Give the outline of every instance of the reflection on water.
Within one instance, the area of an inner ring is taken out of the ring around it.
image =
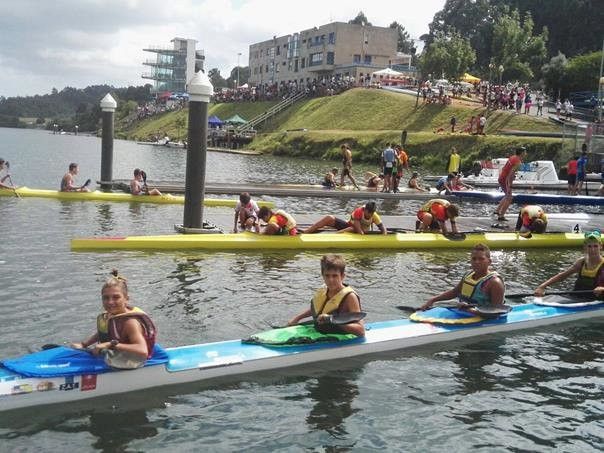
[[[134,410],[136,411],[101,413],[94,413],[90,415],[88,429],[91,434],[96,437],[96,441],[91,445],[96,449],[104,451],[122,451],[129,450],[128,446],[135,440],[146,439],[156,436],[158,432],[157,428],[149,421],[145,410]],[[75,431],[81,431],[81,428]]]
[[[112,208],[112,204],[97,204],[97,221],[99,228],[99,233],[104,233],[112,231],[114,227]]]
[[[346,373],[339,373],[335,375],[323,375],[314,380],[309,381],[306,386],[309,392],[309,397],[313,400],[314,404],[305,420],[312,431],[322,430],[339,439],[345,438],[348,433],[345,428],[344,421],[358,411],[353,406],[353,402],[359,394],[359,389],[356,383],[362,370],[357,370]]]

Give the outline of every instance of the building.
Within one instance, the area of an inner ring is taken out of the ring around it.
[[[194,75],[196,71],[203,70],[204,56],[203,51],[196,51],[196,45],[197,41],[193,39],[175,38],[171,40],[172,47],[166,47],[152,46],[142,50],[156,54],[156,60],[145,60],[142,64],[151,67],[151,72],[141,74],[143,79],[150,79],[154,81],[154,86],[151,92],[158,93],[167,91],[174,92],[185,92],[187,83]]]
[[[397,55],[397,31],[392,28],[368,26],[338,22],[329,24],[280,37],[250,45],[249,51],[250,83],[256,86],[284,82],[295,82],[304,83],[315,79],[319,80],[324,77],[339,76],[348,76],[359,82],[374,71],[385,68]]]

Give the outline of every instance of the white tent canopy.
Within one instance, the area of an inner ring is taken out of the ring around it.
[[[381,70],[373,72],[372,75],[374,77],[386,76],[387,77],[400,76],[404,76],[404,74],[400,72],[394,70],[390,68],[386,68]]]

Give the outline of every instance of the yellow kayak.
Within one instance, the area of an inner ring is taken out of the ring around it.
[[[359,235],[351,233],[333,233],[303,234],[296,236],[265,236],[252,233],[226,234],[194,234],[147,236],[75,238],[71,240],[71,250],[189,250],[193,249],[204,250],[309,250],[314,249],[318,250],[405,249],[426,249],[459,248],[468,249],[479,243],[484,243],[494,249],[550,248],[555,247],[580,247],[583,243],[583,235],[575,233],[548,233],[539,235],[535,234],[528,240],[517,233],[489,232],[460,234],[452,236],[430,233],[397,233],[385,235]]]
[[[26,197],[49,198],[73,201],[97,201],[120,202],[150,203],[163,204],[184,204],[184,196],[178,196],[167,194],[159,196],[143,195],[135,195],[119,192],[103,192],[99,191],[87,192],[63,192],[54,190],[38,189],[31,189],[27,187],[21,187],[15,190],[7,189],[0,189],[0,196],[16,197],[14,196]],[[233,199],[210,199],[206,198],[204,201],[204,206],[218,207],[235,207],[237,200]],[[273,207],[275,203],[266,201],[258,201],[258,206],[264,206]]]

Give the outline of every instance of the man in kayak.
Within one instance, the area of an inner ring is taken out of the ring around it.
[[[372,172],[368,171],[365,174],[366,182],[366,186],[368,191],[373,191],[377,192],[383,183],[384,179],[384,175],[382,174],[378,175]]]
[[[534,291],[535,296],[542,297],[545,293],[545,288],[566,279],[571,275],[578,274],[574,287],[574,291],[593,290],[598,299],[604,297],[604,258],[602,255],[602,240],[600,230],[594,230],[584,234],[584,256],[578,259],[573,265],[542,283]]]
[[[419,310],[426,310],[432,307],[435,302],[457,298],[462,306],[472,305],[479,307],[504,307],[504,302],[505,286],[502,278],[491,267],[490,249],[484,244],[476,244],[472,250],[471,255],[471,270],[465,273],[461,280],[455,287],[429,299]]]
[[[439,179],[436,183],[435,187],[439,194],[440,195],[451,195],[453,190],[453,186],[455,181],[456,176],[452,173],[449,173],[446,177],[444,176]]]
[[[376,206],[375,202],[371,201],[362,206],[358,207],[352,212],[348,221],[331,215],[327,215],[314,224],[301,232],[306,234],[313,233],[324,227],[330,227],[335,228],[339,232],[351,232],[359,234],[365,234],[369,232],[374,223],[383,235],[387,234],[387,231],[376,211]]]
[[[331,324],[332,316],[347,313],[359,313],[361,309],[359,297],[353,288],[344,283],[346,263],[341,255],[324,255],[321,260],[321,273],[326,286],[317,290],[312,298],[310,308],[295,316],[288,322],[289,326],[297,325],[301,320],[312,316],[318,331],[325,333],[351,333],[358,336],[364,336],[365,332],[363,320],[336,326]]]
[[[458,232],[456,219],[459,215],[459,210],[457,206],[444,199],[432,199],[423,205],[417,213],[416,229],[423,232],[430,231],[438,231],[445,234],[449,232],[446,225],[447,220],[451,223],[451,230],[454,234]]]
[[[423,192],[427,191],[429,190],[424,188],[419,184],[418,179],[419,175],[418,172],[413,172],[408,182],[408,188],[414,189]]]
[[[68,172],[64,175],[61,181],[60,190],[62,192],[90,192],[87,186],[89,183],[88,179],[87,183],[81,186],[76,186],[74,177],[79,173],[79,167],[77,163],[70,163]]]
[[[324,177],[324,179],[322,183],[322,186],[328,189],[335,189],[337,186],[335,178],[338,173],[338,169],[333,167],[331,171],[326,173]]]
[[[263,205],[258,212],[258,217],[266,223],[266,225],[260,232],[260,234],[267,235],[287,235],[294,236],[297,234],[296,221],[290,214],[280,209],[273,211],[269,208]]]
[[[545,233],[547,226],[547,215],[541,206],[533,205],[527,205],[522,207],[519,213],[515,230],[519,232],[519,234],[529,238],[532,232],[539,234]]]
[[[126,279],[118,275],[117,270],[113,270],[111,277],[104,284],[101,291],[103,307],[105,311],[97,317],[97,332],[85,340],[79,343],[72,343],[72,347],[80,349],[88,349],[92,347],[91,352],[95,355],[103,354],[107,364],[111,365],[116,362],[122,362],[121,368],[136,368],[142,366],[146,360],[152,356],[157,333],[154,323],[148,315],[138,307],[130,306]],[[123,362],[131,365],[126,367]]]
[[[515,178],[515,176],[521,165],[523,160],[526,156],[526,149],[523,147],[518,147],[516,150],[514,155],[510,156],[500,173],[498,180],[501,189],[505,195],[503,199],[500,202],[495,212],[498,217],[498,221],[506,221],[505,214],[513,200],[512,189],[512,184]]]
[[[146,173],[142,170],[136,167],[133,172],[133,178],[130,182],[130,190],[132,195],[143,195],[162,196],[161,192],[157,188],[150,189],[147,187],[146,180]]]
[[[256,202],[252,200],[250,194],[244,191],[240,196],[235,208],[234,224],[233,233],[237,233],[239,230],[244,231],[259,231],[258,218],[259,212],[259,208]]]

